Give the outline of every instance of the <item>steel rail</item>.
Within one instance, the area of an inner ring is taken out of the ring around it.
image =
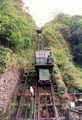
[[[21,113],[19,113],[21,108],[21,104],[23,100],[23,95],[26,88],[26,85],[27,81],[25,79],[25,83],[23,89],[23,90],[20,101],[19,105],[16,116],[16,120],[18,120],[19,114]]]

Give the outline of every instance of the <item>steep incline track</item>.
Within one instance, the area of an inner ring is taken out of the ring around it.
[[[16,116],[16,120],[20,120],[24,119],[25,120],[27,118],[29,118],[30,108],[29,110],[30,106],[30,97],[29,84],[25,83],[24,89],[22,93],[19,105]]]
[[[65,118],[64,117],[59,115],[58,110],[56,106],[58,101],[57,100],[55,95],[54,86],[51,81],[49,85],[38,85],[36,78],[36,77],[31,76],[25,81],[21,96],[19,104],[17,109],[16,114],[13,118],[12,120],[65,120]],[[36,46],[36,50],[41,50],[43,49],[43,45],[40,39],[40,36],[37,36]],[[30,91],[30,87],[31,85],[34,91],[34,95],[32,95]]]
[[[16,115],[12,120],[65,120],[65,119],[62,115],[60,118],[58,111],[56,107],[56,102],[55,102],[56,100],[54,92],[54,88],[52,84],[51,82],[51,84],[46,86],[47,85],[40,86],[36,83],[32,84],[34,85],[31,84],[31,86],[32,86],[34,90],[34,93],[33,100],[30,92],[30,84],[29,82],[25,82],[24,88],[22,94],[21,93],[21,98],[20,100],[18,109]],[[32,107],[33,104],[33,109]]]
[[[51,120],[55,119],[57,114],[55,113],[58,111],[55,111],[55,107],[53,101],[52,93],[51,86],[49,85],[47,86],[42,86],[38,87],[37,85],[37,90],[35,94],[36,98],[35,96],[36,99],[35,100],[36,103],[35,103],[37,107],[36,108],[35,113],[34,120],[48,120],[53,119]]]
[[[54,93],[54,89],[52,83],[50,85],[46,86],[47,85],[41,86],[36,86],[35,97],[35,103],[36,107],[35,105],[34,116],[34,120],[63,120],[66,118],[62,117],[59,117],[59,115],[58,111],[56,107],[55,99],[54,96],[55,98]]]

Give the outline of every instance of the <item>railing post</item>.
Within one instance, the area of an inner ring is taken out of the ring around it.
[[[34,106],[34,99],[32,94],[31,93],[31,98],[30,111],[30,120],[33,120]]]
[[[81,117],[81,113],[79,113],[79,120],[82,120]]]
[[[34,108],[34,96],[33,98],[34,94],[34,88],[33,90],[32,86],[30,86],[31,97],[30,100],[31,98],[30,102],[31,100],[30,109],[30,120],[33,120]]]

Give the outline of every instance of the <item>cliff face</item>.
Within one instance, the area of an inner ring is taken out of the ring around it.
[[[6,112],[7,107],[9,102],[9,100],[12,96],[12,94],[14,90],[19,79],[20,79],[21,71],[20,69],[12,69],[6,72],[2,75],[0,77],[0,110]]]

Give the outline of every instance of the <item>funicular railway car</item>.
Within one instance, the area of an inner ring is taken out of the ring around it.
[[[37,80],[39,84],[48,84],[52,81],[54,76],[53,75],[53,68],[54,64],[53,66],[53,60],[50,50],[36,50],[35,55],[35,68],[37,76]]]

